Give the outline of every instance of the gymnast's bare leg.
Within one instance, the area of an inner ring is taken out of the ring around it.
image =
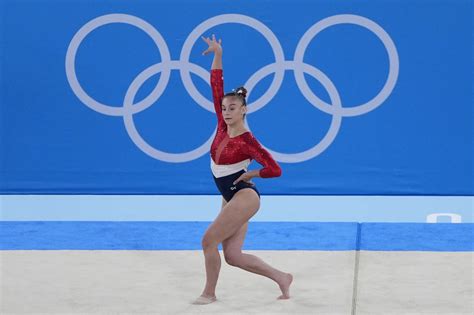
[[[242,189],[235,194],[231,201],[224,205],[220,213],[214,222],[210,226],[203,237],[202,244],[205,257],[206,273],[206,284],[200,298],[195,304],[208,304],[214,302],[216,299],[215,291],[220,270],[221,265],[221,261],[218,249],[218,244],[222,242],[226,261],[232,265],[257,274],[265,276],[275,281],[279,286],[282,293],[277,299],[290,299],[289,288],[293,279],[291,274],[283,272],[272,267],[256,256],[242,253],[241,249],[245,236],[249,219],[258,211],[260,205],[260,201],[256,192],[251,189]]]

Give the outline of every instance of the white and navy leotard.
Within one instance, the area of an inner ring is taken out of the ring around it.
[[[255,185],[241,181],[234,186],[233,183],[241,174],[245,173],[253,158],[264,167],[258,171],[261,178],[267,178],[281,176],[281,168],[268,151],[264,149],[250,131],[244,133],[235,137],[230,138],[227,132],[227,125],[224,120],[221,106],[224,93],[223,84],[223,73],[222,69],[212,69],[210,81],[212,89],[214,106],[218,122],[217,132],[211,146],[210,156],[211,168],[217,187],[228,202],[236,192],[244,188],[252,188],[260,195]]]

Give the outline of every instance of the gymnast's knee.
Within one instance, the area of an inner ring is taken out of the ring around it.
[[[225,260],[229,265],[237,267],[240,266],[242,259],[242,253],[238,252],[226,253],[224,250],[224,256]]]
[[[216,239],[212,237],[212,235],[206,233],[203,237],[201,241],[201,245],[203,250],[211,249],[213,248],[217,248],[219,243]]]

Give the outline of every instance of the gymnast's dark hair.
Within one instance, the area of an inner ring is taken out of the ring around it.
[[[247,106],[246,101],[247,90],[242,86],[235,89],[231,92],[229,92],[223,96],[223,98],[232,96],[237,98],[242,102],[243,106]],[[246,114],[243,115],[244,119]]]

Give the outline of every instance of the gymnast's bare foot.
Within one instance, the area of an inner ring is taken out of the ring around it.
[[[293,278],[292,274],[288,273],[287,273],[280,279],[282,280],[278,281],[279,286],[283,294],[278,297],[277,299],[279,300],[284,299],[290,299],[289,288],[293,280]]]
[[[197,298],[192,304],[197,305],[203,305],[212,303],[216,301],[216,296],[210,296],[202,294],[202,295]]]

